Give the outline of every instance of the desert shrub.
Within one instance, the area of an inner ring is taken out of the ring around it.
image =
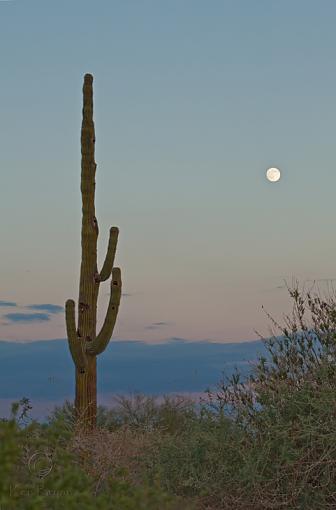
[[[136,393],[129,395],[118,395],[112,398],[111,402],[112,406],[108,408],[99,404],[97,411],[97,426],[111,431],[126,427],[133,430],[153,431],[158,429],[170,433],[184,429],[192,418],[196,416],[195,402],[189,397],[178,395],[165,395],[158,397]],[[56,406],[50,414],[48,418],[48,424],[55,424],[66,429],[73,429],[75,423],[74,405],[67,401],[61,406]]]
[[[156,484],[133,484],[129,482],[121,466],[113,463],[117,456],[107,449],[112,460],[112,470],[110,465],[101,469],[94,464],[101,461],[100,454],[102,450],[94,451],[101,436],[95,443],[94,437],[81,441],[70,427],[64,427],[64,417],[61,410],[57,411],[55,419],[46,427],[33,421],[23,426],[18,415],[19,405],[15,402],[10,420],[1,420],[0,425],[0,506],[9,510],[40,510],[90,508],[120,510],[180,510],[190,507],[180,503],[179,499],[166,493]],[[116,446],[111,440],[109,446]],[[119,458],[123,457],[119,451]]]
[[[157,436],[152,444],[152,450],[147,452],[144,460],[147,474],[152,480],[157,476],[163,487],[170,492],[189,497],[193,495],[215,497],[220,498],[222,492],[231,491],[233,477],[243,460],[244,436],[229,420],[222,420],[217,422],[209,417],[196,419],[183,433]]]
[[[249,493],[248,499],[263,508],[271,508],[275,503],[285,508],[334,508],[336,504],[336,450],[334,446],[336,437],[336,304],[334,294],[324,297],[311,291],[300,290],[297,282],[288,290],[293,302],[292,316],[284,315],[284,326],[280,324],[269,315],[272,325],[270,339],[262,338],[267,352],[267,356],[260,356],[252,374],[245,384],[235,375],[226,384],[222,381],[216,395],[212,394],[210,399],[213,404],[216,399],[220,408],[228,408],[236,423],[251,441],[249,451],[254,469],[249,472],[246,487]]]
[[[271,316],[272,328],[276,327],[280,334],[276,335],[273,330],[271,338],[262,338],[266,349],[266,355],[261,355],[252,370],[252,374],[243,380],[238,372],[220,382],[214,390],[209,390],[207,399],[203,401],[201,415],[185,433],[158,438],[155,449],[149,452],[147,472],[152,476],[158,476],[163,486],[172,493],[186,495],[194,493],[205,508],[218,510],[232,507],[237,509],[267,509],[276,508],[307,509],[336,508],[336,502],[336,335],[336,305],[334,296],[325,298],[299,289],[297,282],[293,287],[288,289],[293,302],[292,316],[284,316],[284,326],[280,326]]]
[[[176,395],[164,395],[160,398],[141,394],[135,394],[130,396],[121,395],[114,398],[114,406],[111,412],[114,416],[115,420],[119,425],[125,425],[131,428],[151,431],[157,429],[167,432],[172,433],[183,429],[186,425],[196,414],[194,402],[188,397]]]

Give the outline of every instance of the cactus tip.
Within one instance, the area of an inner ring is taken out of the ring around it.
[[[121,279],[121,271],[119,267],[114,267],[112,270],[112,278],[111,285],[116,283],[114,283],[114,282]]]

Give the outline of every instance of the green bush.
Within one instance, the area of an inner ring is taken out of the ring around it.
[[[153,477],[157,476],[165,489],[174,494],[186,495],[194,494],[205,508],[218,510],[227,508],[244,509],[269,509],[273,508],[308,509],[336,508],[336,304],[332,298],[326,299],[301,292],[297,286],[289,290],[294,303],[292,317],[285,316],[285,327],[281,326],[269,316],[282,334],[263,340],[267,351],[267,356],[260,356],[251,376],[242,381],[238,372],[225,381],[221,381],[216,390],[208,390],[208,398],[204,401],[201,415],[185,433],[157,438],[156,448],[147,453],[147,473]]]
[[[64,426],[65,421],[59,408],[48,427],[33,421],[28,425],[22,426],[17,415],[18,403],[14,403],[11,419],[0,421],[0,508],[24,510],[88,509],[92,508],[118,510],[177,510],[188,507],[181,506],[178,498],[169,495],[155,484],[134,485],[125,480],[124,472],[108,474],[102,487],[97,484],[97,480],[85,470],[85,463],[81,457],[76,455],[76,449],[69,447],[74,439],[73,432],[69,426]]]

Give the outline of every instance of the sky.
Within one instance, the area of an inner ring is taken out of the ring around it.
[[[105,259],[109,228],[116,224],[120,231],[115,264],[122,269],[123,293],[113,339],[159,342],[176,336],[191,341],[239,342],[258,338],[255,330],[267,335],[270,323],[261,306],[278,319],[292,308],[284,282],[336,279],[335,261],[336,239],[334,232],[336,174],[335,170],[336,68],[334,64],[336,44],[336,3],[332,0],[257,0],[121,0],[1,0],[0,4],[1,110],[0,165],[1,170],[0,231],[0,340],[21,341],[66,338],[64,307],[66,299],[78,300],[81,247],[80,134],[83,77],[86,72],[94,76],[94,117],[96,132],[96,213],[99,227],[98,270]],[[97,333],[103,323],[109,299],[109,281],[99,287]],[[269,183],[264,176],[269,166],[279,167],[283,176],[278,183]]]

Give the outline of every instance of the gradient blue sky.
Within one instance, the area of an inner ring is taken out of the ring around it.
[[[277,317],[291,308],[283,281],[335,278],[336,237],[335,233],[336,5],[335,0],[244,0],[121,0],[14,0],[0,1],[1,109],[0,340],[21,340],[65,338],[64,307],[67,298],[78,300],[80,257],[81,200],[80,189],[80,132],[83,76],[87,71],[94,75],[94,112],[96,131],[96,208],[100,234],[98,245],[99,270],[105,257],[109,227],[116,224],[120,229],[116,262],[122,269],[124,294],[113,338],[158,341],[175,336],[191,340],[238,341],[257,338],[254,329],[267,334],[269,322],[260,305]],[[108,302],[109,282],[101,285],[98,303],[98,328],[104,319]],[[282,178],[276,185],[265,181],[265,170],[271,165],[282,169]]]

